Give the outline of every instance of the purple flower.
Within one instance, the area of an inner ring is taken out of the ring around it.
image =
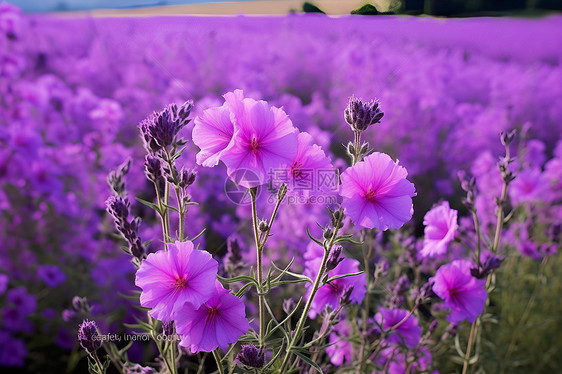
[[[175,315],[176,327],[177,332],[183,336],[179,345],[194,353],[202,351],[207,352],[213,351],[219,347],[224,350],[228,349],[228,344],[236,342],[240,336],[244,334],[249,328],[249,324],[245,316],[245,306],[242,300],[231,294],[228,290],[224,289],[220,283],[216,280],[214,293],[210,297],[205,303],[197,307],[190,303],[186,303],[179,309]]]
[[[194,120],[195,125],[192,132],[192,140],[201,150],[196,156],[197,163],[206,167],[215,167],[221,159],[221,155],[233,145],[234,126],[231,120],[231,113],[227,103],[219,107],[212,107],[204,111],[202,115],[198,117]],[[241,90],[236,91],[225,94],[225,98],[231,96],[239,100],[243,100],[243,94]]]
[[[419,327],[417,318],[412,314],[406,321],[396,328],[392,330],[386,341],[390,343],[403,343],[410,348],[414,347],[418,344],[421,337],[421,328]],[[380,306],[379,311],[375,316],[375,321],[380,325],[382,325],[382,329],[386,331],[390,330],[393,326],[398,325],[409,314],[409,310],[399,309],[389,309],[381,307]]]
[[[425,231],[424,245],[419,254],[423,257],[434,257],[445,254],[447,250],[447,246],[454,238],[458,228],[457,219],[458,211],[451,209],[448,202],[444,200],[441,204],[434,207],[426,214],[424,218]]]
[[[83,348],[88,354],[92,354],[99,349],[102,345],[102,340],[98,331],[97,326],[95,321],[84,320],[79,326],[78,335],[78,340],[80,344]]]
[[[340,299],[348,290],[352,289],[350,296],[350,301],[354,303],[360,303],[364,298],[366,291],[366,279],[365,274],[361,274],[337,279],[321,286],[318,290],[309,313],[310,318],[314,318],[323,311],[326,306],[330,306],[334,310],[338,308],[340,303]],[[333,270],[328,272],[328,277],[359,272],[359,261],[352,259],[343,259]],[[305,274],[312,278],[315,278],[321,263],[321,257],[312,258],[312,254],[317,253],[313,247],[319,248],[316,244],[314,247],[310,246],[306,256],[308,258],[306,265]],[[309,287],[305,296],[306,299],[310,296],[311,288]],[[320,256],[324,255],[320,252]]]
[[[3,344],[0,344],[0,366],[5,366],[20,367],[24,366],[24,360],[28,353],[27,349],[23,341],[18,339],[14,339],[11,335],[6,332],[0,331],[0,340]]]
[[[21,331],[30,333],[33,329],[33,324],[26,318],[27,314],[20,308],[12,306],[6,306],[2,311],[2,319],[3,327],[8,331],[15,332],[19,332]]]
[[[193,243],[189,241],[185,242],[176,241],[175,244],[168,244],[168,251],[161,250],[148,256],[142,263],[136,274],[135,284],[142,289],[140,300],[141,305],[152,309],[149,313],[155,318],[164,322],[173,319],[172,315],[186,303],[191,303],[195,308],[200,306],[214,293],[218,264],[208,252],[194,249]]]
[[[353,362],[353,343],[348,340],[351,335],[352,331],[350,324],[346,321],[342,321],[334,326],[334,332],[331,333],[329,337],[329,345],[326,349],[326,352],[329,357],[332,364],[338,366],[342,366],[344,362],[349,363]]]
[[[367,156],[364,160],[345,170],[341,176],[342,184],[340,193],[343,198],[342,205],[353,222],[358,226],[366,228],[377,228],[384,231],[390,228],[399,228],[412,217],[413,212],[412,197],[416,195],[414,185],[406,179],[407,173],[406,169],[398,165],[398,161],[394,162],[387,154],[377,152]]]
[[[289,179],[287,184],[290,190],[301,191],[305,193],[320,192],[322,187],[326,187],[319,179],[319,170],[334,170],[329,158],[325,154],[321,147],[313,143],[313,139],[311,135],[305,132],[298,133],[297,141],[298,143],[296,156],[290,164],[289,162],[288,173]]]
[[[19,287],[10,290],[7,292],[6,297],[8,304],[18,308],[21,313],[26,316],[35,312],[36,308],[36,299],[34,295],[28,294],[24,287]]]
[[[221,158],[227,167],[228,176],[233,176],[237,170],[251,170],[257,177],[258,181],[244,178],[238,181],[243,187],[254,187],[265,182],[269,172],[286,167],[294,160],[297,152],[297,135],[296,130],[289,118],[283,110],[275,107],[270,107],[266,101],[258,101],[248,98],[241,98],[241,94],[225,95],[225,100],[231,111],[231,115],[234,125],[233,145],[222,153]]]
[[[65,273],[61,271],[59,267],[55,265],[41,265],[37,267],[37,272],[40,278],[44,281],[46,285],[50,287],[54,287],[65,281],[66,277]]]
[[[380,122],[384,114],[379,107],[379,101],[375,99],[368,102],[364,102],[360,99],[351,97],[347,107],[344,112],[344,117],[346,121],[351,127],[353,131],[362,132],[372,125]]]
[[[470,269],[475,266],[469,261],[465,260],[456,260],[451,263],[440,267],[437,271],[435,277],[429,279],[435,283],[432,288],[435,294],[445,301],[445,305],[451,309],[451,314],[447,317],[450,322],[459,322],[465,319],[472,323],[483,311],[487,296],[485,288],[486,280],[473,277]]]
[[[170,146],[176,141],[176,137],[180,130],[190,122],[189,116],[193,107],[193,101],[187,101],[179,107],[175,104],[171,104],[165,107],[162,111],[154,113],[140,123],[138,127],[140,131],[146,151],[153,154],[157,153],[161,150]]]

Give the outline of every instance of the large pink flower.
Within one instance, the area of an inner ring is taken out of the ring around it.
[[[366,228],[377,228],[381,230],[386,230],[390,228],[400,228],[403,224],[411,219],[413,212],[412,197],[416,195],[414,185],[406,179],[407,175],[407,170],[396,163],[386,154],[377,152],[368,156],[362,161],[344,171],[341,176],[342,184],[340,193],[343,198],[342,205],[355,225]]]
[[[275,107],[270,107],[266,101],[258,101],[248,98],[240,99],[240,95],[230,95],[226,94],[225,99],[231,111],[231,117],[233,121],[235,130],[233,138],[234,144],[220,156],[227,167],[228,176],[234,176],[237,170],[250,170],[257,175],[259,182],[243,178],[237,181],[244,187],[254,187],[265,182],[269,174],[285,167],[293,161],[297,152],[297,132],[289,118],[283,110]]]
[[[148,256],[143,262],[136,274],[135,284],[142,289],[140,302],[143,307],[152,308],[149,314],[160,321],[170,321],[174,313],[186,303],[192,304],[197,308],[212,296],[216,279],[218,264],[208,252],[194,249],[193,245],[190,241],[180,242],[173,244],[168,244],[168,251],[161,250]]]
[[[249,329],[249,323],[245,316],[245,306],[242,300],[223,288],[220,283],[216,280],[214,292],[210,298],[203,304],[197,307],[187,302],[175,315],[176,329],[181,336],[180,346],[184,347],[192,353],[203,351],[206,352],[211,352],[219,347],[226,351],[229,343],[233,343]]]
[[[458,227],[457,220],[457,211],[450,208],[449,203],[445,201],[431,209],[424,217],[425,232],[424,245],[419,254],[423,257],[433,257],[444,254],[447,250],[447,246],[454,238]]]

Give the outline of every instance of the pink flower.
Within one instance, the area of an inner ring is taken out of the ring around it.
[[[222,107],[207,109],[202,116],[196,119],[193,134],[193,142],[202,149],[197,156],[197,163],[211,167],[217,165],[220,159],[227,167],[227,172],[230,177],[238,180],[240,170],[250,170],[253,174],[249,180],[244,172],[238,181],[244,187],[254,187],[264,183],[270,173],[288,166],[294,159],[297,153],[297,132],[289,118],[283,110],[275,107],[270,107],[267,102],[244,98],[242,90],[237,90],[224,95],[225,103]],[[255,174],[257,181],[252,178]]]
[[[485,288],[486,279],[478,279],[472,276],[470,270],[474,266],[470,261],[464,260],[456,260],[451,263],[440,267],[437,271],[435,277],[429,279],[435,283],[432,288],[436,295],[445,301],[446,306],[451,309],[451,314],[447,317],[450,322],[458,322],[467,319],[472,323],[483,311],[487,296]]]
[[[206,302],[198,307],[196,307],[192,304],[186,303],[175,313],[176,330],[182,337],[180,345],[193,353],[202,351],[207,352],[213,351],[219,347],[226,351],[229,343],[233,343],[249,329],[249,323],[245,316],[245,307],[243,301],[222,287],[222,285],[216,280],[214,292]]]
[[[228,175],[232,176],[237,170],[244,169],[250,170],[256,174],[262,185],[265,181],[269,173],[277,169],[282,169],[293,161],[297,152],[297,132],[289,118],[283,110],[275,107],[271,107],[264,101],[258,101],[248,98],[240,99],[241,93],[237,95],[225,95],[226,102],[230,109],[235,129],[233,146],[224,152],[221,157],[227,168]],[[238,182],[245,187],[254,187],[258,185],[256,181],[243,179]]]
[[[161,250],[148,256],[143,262],[136,274],[135,284],[142,289],[140,302],[143,307],[152,308],[149,314],[160,321],[168,321],[172,319],[172,315],[186,303],[190,303],[198,307],[208,300],[214,292],[218,264],[208,252],[194,249],[192,242],[177,242],[173,244],[168,244],[168,251]]]
[[[297,152],[292,162],[289,163],[287,172],[288,176],[287,184],[290,191],[301,192],[305,194],[317,193],[329,188],[327,181],[321,180],[323,171],[327,173],[334,171],[333,176],[337,178],[337,176],[329,158],[325,154],[321,147],[313,143],[312,136],[305,132],[300,132],[297,138],[298,143],[297,148]]]
[[[365,296],[366,290],[366,278],[364,273],[358,275],[336,279],[327,284],[322,285],[318,290],[313,301],[309,314],[310,318],[314,318],[323,311],[326,306],[330,306],[334,310],[338,309],[340,298],[351,288],[350,301],[354,303],[361,303]],[[314,280],[322,262],[323,250],[319,245],[313,246],[309,246],[305,258],[307,261],[305,265],[305,274]],[[359,272],[359,261],[352,259],[346,258],[327,274],[329,278],[333,276],[355,273]],[[311,291],[310,285],[304,298],[308,299]],[[319,257],[314,258],[315,255],[319,255]]]
[[[231,120],[231,113],[227,103],[219,107],[212,107],[204,111],[202,115],[194,120],[195,125],[192,132],[192,140],[201,150],[196,156],[197,163],[206,167],[212,167],[217,165],[221,158],[222,153],[233,145],[234,126]],[[241,98],[242,91],[236,90],[235,92],[224,95],[226,97],[232,95]]]
[[[433,257],[444,254],[447,250],[447,246],[454,238],[458,228],[457,219],[458,211],[451,209],[448,202],[445,201],[434,207],[426,214],[424,218],[425,231],[424,245],[420,253],[421,257]]]
[[[410,348],[414,347],[418,344],[421,337],[421,328],[419,327],[418,320],[414,315],[410,315],[404,323],[392,330],[392,331],[386,340],[390,343],[400,343],[404,342]],[[384,331],[389,330],[400,323],[405,318],[409,315],[409,310],[399,309],[389,309],[381,307],[380,306],[379,311],[375,316],[375,320],[380,326],[381,324]]]
[[[340,195],[344,197],[342,204],[348,215],[357,226],[368,228],[377,228],[384,231],[390,228],[399,228],[410,219],[413,213],[412,197],[416,195],[414,185],[406,179],[407,173],[406,169],[398,165],[398,161],[394,162],[387,154],[377,152],[368,156],[362,161],[344,171],[341,176],[342,183]]]

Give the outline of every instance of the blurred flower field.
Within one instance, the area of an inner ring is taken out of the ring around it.
[[[193,17],[105,18],[29,15],[3,1],[0,8],[0,366],[22,373],[82,373],[106,371],[128,373],[226,372],[230,372],[359,373],[555,373],[562,365],[562,321],[560,259],[562,212],[562,17],[535,19],[441,19],[406,17],[329,17],[293,14],[281,17]],[[157,330],[167,336],[180,333],[180,343],[150,342]],[[295,183],[310,170],[311,189]],[[198,331],[198,320],[206,320],[210,330]],[[173,299],[162,287],[174,283]],[[103,344],[92,343],[92,336],[105,337]],[[192,276],[198,265],[207,270]]]

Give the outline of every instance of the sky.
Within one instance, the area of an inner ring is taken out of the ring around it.
[[[24,12],[47,12],[73,10],[82,10],[104,8],[118,8],[116,9],[127,8],[181,4],[206,3],[216,2],[235,1],[245,1],[243,0],[7,0],[11,3],[17,5],[22,8]]]

